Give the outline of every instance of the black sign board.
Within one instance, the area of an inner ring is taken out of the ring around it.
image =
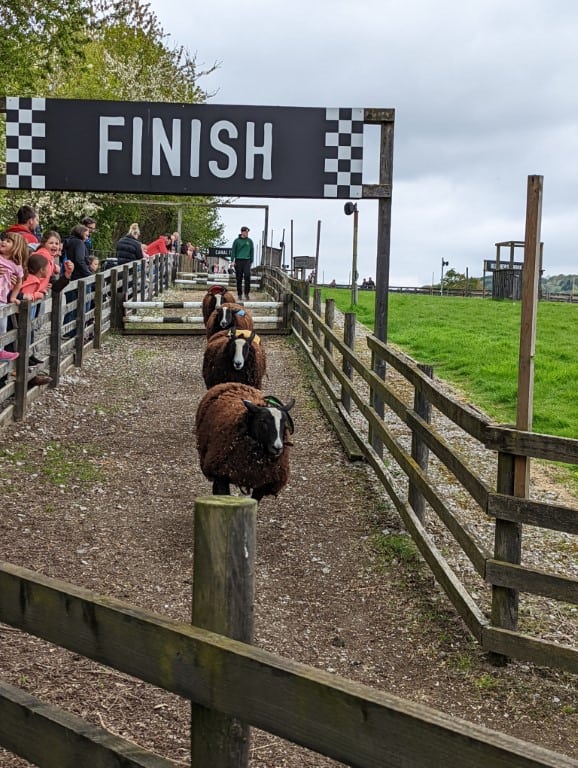
[[[6,175],[2,180],[7,188],[65,191],[122,192],[156,194],[313,198],[362,198],[362,182],[364,109],[275,107],[100,101],[6,97]]]
[[[314,256],[297,256],[293,258],[293,267],[296,269],[314,269],[316,260]]]
[[[213,257],[220,258],[230,259],[231,257],[232,248],[228,247],[209,247],[209,257]]]
[[[501,261],[499,263],[495,260],[484,260],[484,271],[489,271],[491,272],[501,270],[510,269],[516,271],[522,271],[524,266],[524,262],[519,262],[515,261],[511,262],[509,260]]]

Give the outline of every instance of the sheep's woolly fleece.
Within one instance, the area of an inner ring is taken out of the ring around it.
[[[253,320],[251,312],[242,305],[235,303],[228,303],[222,305],[214,310],[209,317],[206,323],[206,333],[207,339],[219,331],[224,330],[219,326],[222,316],[222,309],[225,305],[233,310],[233,324],[236,329],[253,330]]]
[[[281,456],[276,457],[266,453],[262,448],[247,432],[249,413],[243,401],[248,400],[259,407],[268,405],[262,393],[253,387],[237,383],[231,383],[214,386],[205,395],[198,406],[196,420],[197,445],[202,472],[208,479],[227,478],[242,489],[250,489],[267,486],[270,494],[276,495],[286,484],[289,476],[290,448],[287,429],[285,435],[285,447]]]
[[[230,331],[222,331],[215,334],[208,340],[203,359],[203,378],[208,389],[209,388],[226,381],[244,383],[260,390],[266,370],[266,355],[264,347],[260,342],[260,337],[255,335],[249,343],[253,331],[243,330],[236,330],[234,334],[235,338],[244,338],[249,345],[243,367],[237,370],[233,365],[234,345],[231,340]]]

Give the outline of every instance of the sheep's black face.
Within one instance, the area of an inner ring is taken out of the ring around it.
[[[287,420],[286,414],[282,411],[276,408],[272,408],[256,406],[248,401],[244,401],[249,411],[249,433],[263,449],[267,454],[277,457],[283,453],[284,443],[284,433]]]

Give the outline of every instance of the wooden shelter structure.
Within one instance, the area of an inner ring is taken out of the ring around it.
[[[510,299],[521,300],[522,294],[523,266],[524,268],[523,253],[521,261],[515,261],[515,248],[525,248],[525,241],[512,240],[495,243],[496,251],[496,259],[484,261],[484,286],[487,271],[492,273],[492,298],[499,299]],[[542,274],[543,242],[540,242],[540,274]],[[501,248],[510,250],[508,260],[502,258]]]

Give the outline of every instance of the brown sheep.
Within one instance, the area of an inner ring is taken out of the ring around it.
[[[252,498],[259,501],[266,495],[277,495],[286,484],[289,477],[290,442],[289,434],[293,432],[293,423],[288,412],[294,405],[293,399],[285,406],[277,398],[263,395],[258,389],[239,383],[223,383],[215,386],[208,390],[199,404],[196,415],[196,439],[202,473],[213,483],[213,494],[229,495],[231,482],[247,494],[252,488]]]
[[[225,286],[219,285],[213,285],[203,298],[202,305],[202,311],[203,321],[206,326],[209,317],[214,310],[223,303],[235,303],[235,298],[233,294],[226,290]]]
[[[209,339],[204,353],[202,373],[207,388],[226,382],[237,382],[246,384],[260,389],[266,366],[265,352],[259,338],[254,331],[238,330],[232,328],[227,331],[222,331],[215,334]]]
[[[224,303],[213,311],[209,317],[206,326],[206,333],[207,339],[219,331],[227,330],[232,327],[242,330],[253,330],[253,321],[251,313],[241,305],[234,303]]]

